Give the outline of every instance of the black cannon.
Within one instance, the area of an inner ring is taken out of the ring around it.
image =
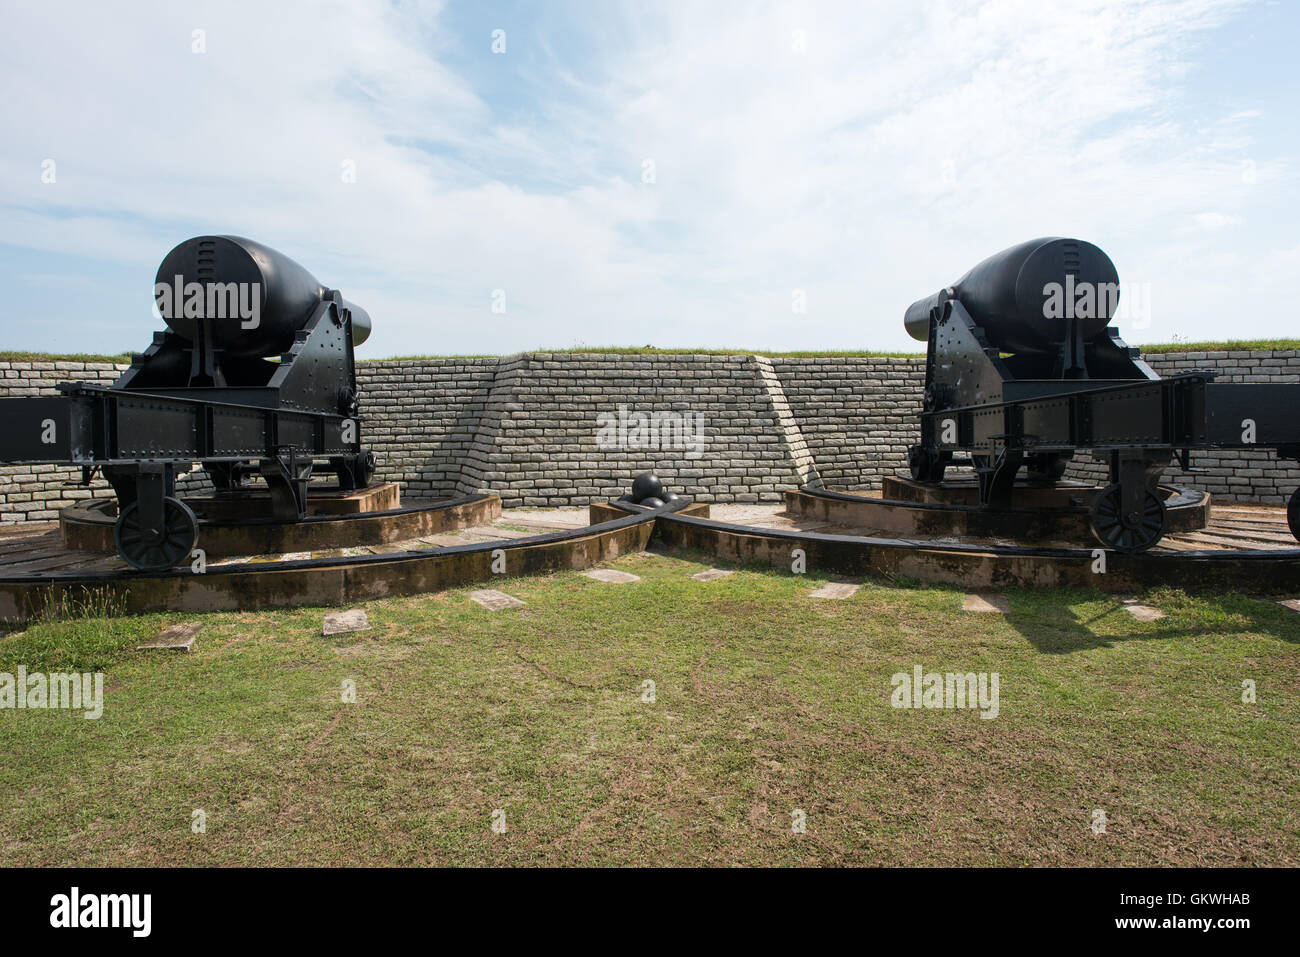
[[[1300,384],[1215,383],[1213,371],[1197,371],[1161,379],[1109,324],[1120,300],[1117,268],[1099,247],[1077,239],[1043,238],[1017,245],[985,260],[952,285],[908,307],[904,322],[909,335],[928,342],[920,443],[909,450],[909,464],[914,480],[940,483],[956,452],[966,452],[977,477],[981,507],[1006,508],[1022,465],[1030,479],[1059,481],[1075,451],[1087,450],[1109,462],[1110,484],[1096,495],[1092,509],[1092,531],[1104,546],[1131,553],[1155,546],[1165,530],[1165,505],[1155,486],[1174,457],[1189,470],[1191,451],[1201,449],[1274,449],[1280,459],[1300,461],[1300,424],[1291,410],[1300,404]],[[1300,540],[1300,489],[1291,498],[1287,514],[1292,534]]]
[[[197,545],[196,514],[176,496],[175,477],[200,461],[219,492],[239,490],[255,472],[265,479],[275,519],[294,522],[306,516],[307,486],[318,463],[346,489],[365,488],[374,469],[374,455],[362,447],[353,348],[365,340],[372,328],[368,314],[319,282],[295,261],[257,242],[234,236],[203,236],[181,243],[165,256],[156,276],[155,299],[167,326],[111,387],[73,381],[59,384],[60,396],[0,400],[0,414],[6,423],[0,443],[0,461],[81,466],[85,483],[98,470],[112,486],[119,504],[114,538],[120,555],[136,569],[164,570],[186,559]]]

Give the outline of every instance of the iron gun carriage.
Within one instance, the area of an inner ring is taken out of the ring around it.
[[[920,442],[909,450],[909,467],[915,480],[938,484],[957,452],[967,453],[977,479],[981,507],[1007,508],[1019,472],[1046,483],[1059,481],[1076,451],[1088,451],[1108,464],[1110,483],[1093,498],[1091,531],[1104,547],[1140,553],[1159,542],[1165,527],[1165,505],[1156,488],[1161,474],[1175,458],[1186,470],[1196,449],[1273,449],[1281,460],[1300,460],[1300,424],[1292,410],[1300,404],[1300,383],[1219,383],[1211,370],[1160,378],[1110,325],[1121,292],[1116,267],[1099,247],[1077,239],[1041,238],[1011,247],[981,262],[955,283],[908,307],[904,321],[910,335],[928,343]],[[1287,517],[1293,535],[1300,539],[1300,491],[1291,496]]]
[[[266,482],[275,519],[294,522],[306,516],[307,487],[315,468],[335,474],[342,489],[365,488],[374,469],[374,455],[363,448],[353,349],[371,333],[370,317],[291,259],[259,243],[235,236],[202,236],[178,244],[163,260],[156,275],[155,300],[168,329],[155,333],[152,343],[111,386],[72,381],[59,384],[59,396],[0,399],[0,415],[6,424],[0,439],[0,462],[81,466],[85,483],[98,470],[114,489],[118,506],[114,538],[120,556],[137,569],[161,570],[183,562],[197,546],[198,524],[194,511],[176,495],[176,477],[200,462],[219,492],[239,490],[256,473]]]

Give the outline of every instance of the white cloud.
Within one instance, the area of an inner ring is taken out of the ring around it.
[[[1120,265],[1122,277],[1160,286],[1162,310],[1205,319],[1240,294],[1197,276],[1198,298],[1182,294],[1189,261],[1224,250],[1217,242],[1285,185],[1288,169],[1269,157],[1250,158],[1255,111],[1235,108],[1221,116],[1180,109],[1179,84],[1215,27],[1242,5],[1231,0],[1118,0],[1094,5],[1023,0],[966,3],[734,6],[682,3],[659,7],[582,8],[593,33],[622,39],[586,49],[582,63],[557,60],[547,36],[504,21],[523,78],[534,50],[551,58],[545,102],[508,110],[474,84],[493,68],[485,38],[451,35],[437,4],[301,3],[142,6],[128,23],[111,7],[28,6],[7,13],[13,83],[0,111],[10,141],[0,159],[0,242],[127,263],[144,291],[168,246],[200,231],[240,232],[286,250],[370,310],[378,325],[367,354],[497,351],[578,343],[783,348],[903,346],[902,309],[993,251],[1037,234],[1076,234],[1100,243]],[[510,312],[495,318],[487,308],[493,288],[506,288]],[[465,45],[482,42],[483,62],[457,72]],[[791,314],[791,289],[808,290],[809,314]],[[40,160],[58,161],[57,185],[39,183]],[[190,53],[192,29],[206,29],[207,53]],[[656,183],[640,182],[644,159],[655,161]],[[355,161],[357,182],[342,183],[342,161]],[[1278,295],[1289,281],[1280,276],[1257,294]],[[795,52],[794,30],[806,36],[806,52]]]
[[[1198,227],[1205,230],[1217,230],[1240,223],[1242,219],[1238,217],[1218,212],[1203,212],[1195,215],[1194,219]]]

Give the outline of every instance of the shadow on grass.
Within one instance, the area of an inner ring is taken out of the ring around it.
[[[1150,623],[1140,623],[1128,616],[1121,597],[1095,589],[1067,588],[1031,589],[1009,589],[1010,609],[1003,619],[1042,654],[1068,654],[1135,641],[1194,639],[1202,637],[1215,640],[1237,636],[1267,636],[1292,645],[1300,644],[1300,616],[1265,597],[1218,591],[1189,595],[1177,589],[1154,588],[1137,597],[1165,612],[1167,617]],[[665,547],[658,541],[648,551],[665,557],[790,578],[790,571],[765,564],[729,561],[702,550]],[[966,589],[951,584],[926,583],[912,577],[874,574],[865,576],[809,575],[808,580],[853,581],[905,592],[939,590],[962,594]],[[1084,618],[1073,605],[1104,603],[1102,610]],[[1098,633],[1095,625],[1117,623],[1108,633]]]
[[[1104,610],[1085,619],[1065,602],[1031,608],[1018,607],[1014,596],[1005,621],[1042,654],[1066,654],[1135,641],[1208,638],[1219,639],[1240,635],[1265,636],[1292,644],[1300,644],[1300,617],[1265,600],[1254,600],[1232,596],[1204,596],[1210,600],[1220,598],[1230,604],[1232,610],[1215,620],[1190,624],[1175,611],[1167,611],[1167,617],[1144,625],[1139,630],[1116,634],[1099,634],[1093,626],[1106,621],[1123,621],[1128,615],[1120,598],[1104,596],[1108,603]]]

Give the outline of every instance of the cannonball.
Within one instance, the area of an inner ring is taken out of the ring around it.
[[[653,472],[647,472],[639,475],[634,478],[631,492],[633,501],[643,504],[645,499],[651,497],[659,497],[664,491],[662,482]]]
[[[677,500],[679,497],[676,493],[665,491],[658,497],[665,503],[670,503]]]
[[[654,509],[662,506],[666,503],[661,499],[655,496],[651,496],[642,500],[639,504],[644,507]]]

